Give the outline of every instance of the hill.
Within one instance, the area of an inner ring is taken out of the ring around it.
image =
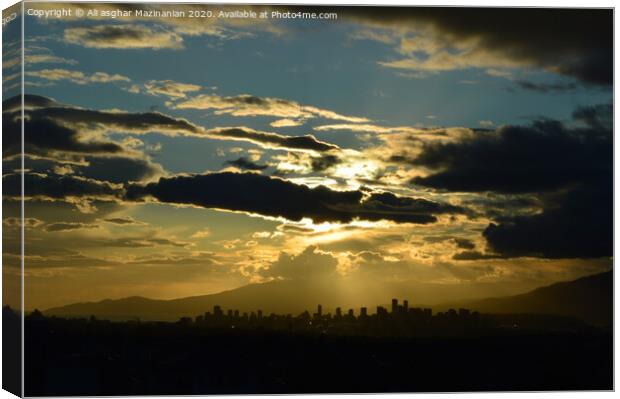
[[[549,286],[539,288],[523,294],[505,297],[489,298],[465,302],[461,305],[484,313],[496,313],[501,314],[510,313],[551,314],[576,317],[590,324],[602,326],[610,326],[613,321],[613,276],[612,271],[584,277],[573,281],[556,283]]]

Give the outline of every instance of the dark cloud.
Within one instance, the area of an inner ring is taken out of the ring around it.
[[[29,94],[25,94],[23,98],[25,108],[36,108],[58,106],[61,105],[54,100],[46,97],[35,95]],[[22,106],[22,96],[18,95],[7,99],[3,101],[3,111],[8,113],[16,111],[21,110]]]
[[[470,249],[470,250],[475,248],[475,245],[471,240],[462,238],[455,238],[454,241],[456,244],[458,248],[465,249]]]
[[[412,180],[414,184],[453,191],[477,192],[490,191],[505,193],[522,193],[554,190],[597,178],[603,174],[610,174],[612,169],[612,157],[611,128],[591,123],[583,128],[570,128],[560,122],[551,120],[539,120],[528,126],[506,126],[490,132],[479,131],[475,135],[450,143],[430,143],[424,146],[420,155],[411,162],[417,165],[440,171],[425,177],[417,177]]]
[[[540,83],[524,80],[517,80],[516,83],[518,87],[524,90],[533,91],[543,93],[557,92],[561,92],[575,90],[578,86],[574,83]]]
[[[26,156],[26,167],[30,170],[45,173],[61,168],[68,173],[74,173],[83,177],[119,183],[129,181],[141,181],[165,174],[161,165],[151,162],[148,157],[120,144],[106,139],[97,132],[103,129],[117,129],[142,132],[151,130],[160,131],[182,131],[194,133],[200,130],[185,120],[171,118],[159,113],[122,113],[87,110],[63,105],[44,97],[25,94],[25,123],[24,148]],[[21,126],[20,111],[3,111],[3,154],[6,163],[10,157],[21,153]],[[10,99],[2,103],[10,108],[15,99]]]
[[[591,134],[598,133],[603,136],[607,136],[613,123],[613,108],[612,104],[599,104],[597,105],[580,107],[575,110],[572,115],[575,120],[583,123],[587,126],[592,127]]]
[[[156,177],[165,175],[163,168],[158,164],[144,158],[116,156],[81,156],[78,163],[73,163],[71,159],[58,162],[49,159],[24,156],[24,165],[29,172],[45,174],[71,175],[114,183],[149,181]],[[21,157],[12,157],[3,161],[3,167],[5,172],[21,170]]]
[[[455,44],[478,43],[476,50],[494,54],[497,58],[530,65],[576,78],[585,83],[611,85],[613,81],[613,9],[501,8],[428,8],[414,7],[407,9],[392,7],[374,7],[372,8],[343,8],[337,9],[342,18],[349,17],[361,22],[383,28],[415,30],[425,26],[433,28],[448,42]]]
[[[268,168],[268,165],[261,165],[249,160],[248,159],[244,157],[240,157],[239,159],[226,161],[226,164],[237,167],[238,168],[244,170],[257,170],[255,171],[262,170]]]
[[[526,216],[516,216],[499,219],[497,223],[490,224],[483,232],[490,250],[505,257],[529,256],[551,258],[592,258],[613,256],[613,181],[611,175],[601,176],[600,181],[581,186],[555,198],[548,200],[542,213]]]
[[[370,220],[378,220],[382,219],[394,221],[400,223],[418,223],[423,224],[437,222],[436,214],[464,214],[468,212],[463,208],[448,204],[444,204],[420,198],[401,197],[388,192],[372,193],[367,199],[366,198],[357,212],[359,218]]]
[[[100,227],[96,224],[77,222],[58,222],[56,223],[52,223],[45,226],[44,230],[50,232],[69,231],[73,230],[99,228]]]
[[[53,151],[76,154],[119,154],[127,151],[120,144],[97,137],[95,133],[99,130],[113,130],[145,133],[143,132],[155,131],[173,134],[197,134],[203,130],[184,119],[176,119],[157,112],[135,113],[112,112],[83,109],[61,104],[41,96],[26,94],[24,98],[25,106],[25,151],[29,154],[47,156]],[[21,150],[21,110],[12,106],[18,97],[14,97],[3,102],[3,156],[18,154]]]
[[[319,157],[315,157],[311,158],[311,167],[314,172],[321,172],[339,164],[342,160],[337,156],[328,154]]]
[[[64,31],[64,38],[66,42],[92,48],[117,49],[142,49],[146,48],[155,49],[176,49],[183,48],[183,40],[181,36],[176,33],[159,29],[157,30],[145,26],[133,24],[134,25],[105,25],[69,28]]]
[[[327,143],[319,140],[312,135],[298,136],[287,136],[269,132],[262,132],[242,127],[236,127],[234,128],[224,128],[212,129],[207,132],[209,136],[216,138],[224,138],[233,139],[251,142],[269,148],[282,148],[294,150],[305,150],[310,151],[323,152],[335,150],[339,150],[339,147],[333,144]]]
[[[108,181],[114,183],[119,183],[145,181],[166,174],[162,166],[147,159],[132,157],[86,157],[87,165],[74,167],[75,171],[79,174],[89,178]]]
[[[94,199],[111,200],[122,196],[122,188],[114,184],[76,176],[50,175],[35,173],[26,173],[23,175],[24,183],[24,193],[26,197],[41,197],[55,199],[66,199],[70,197],[92,198]],[[3,176],[3,196],[12,197],[21,197],[21,180],[22,176],[19,174],[8,174]]]
[[[443,235],[439,236],[430,236],[424,237],[424,241],[432,243],[436,243],[449,241],[455,244],[457,248],[464,249],[468,249],[470,250],[475,248],[475,244],[471,240],[464,238],[456,237],[448,235]]]
[[[282,217],[296,222],[308,217],[317,223],[326,222],[349,222],[356,218],[373,221],[382,220],[389,220],[401,223],[431,223],[437,221],[435,214],[454,213],[465,213],[462,208],[418,198],[399,197],[390,193],[374,193],[366,197],[361,191],[336,191],[323,186],[311,188],[307,186],[295,184],[286,180],[264,176],[252,173],[232,173],[228,172],[197,175],[180,175],[168,178],[162,178],[156,183],[129,186],[126,198],[131,201],[138,201],[151,197],[160,202],[176,204],[185,204],[211,208],[239,211],[274,217]]]
[[[43,115],[36,116],[26,112],[27,118],[24,128],[27,133],[24,137],[24,149],[27,154],[42,156],[49,156],[53,152],[58,152],[78,154],[121,154],[124,150],[119,144],[102,140],[94,140],[84,141],[77,130],[61,125]],[[3,113],[3,156],[5,157],[21,153],[21,129],[20,110],[10,113]]]
[[[98,124],[109,128],[123,131],[138,132],[169,132],[172,134],[199,134],[203,129],[182,118],[174,118],[158,112],[145,112],[137,113],[104,111],[84,109],[65,106],[66,107],[49,107],[33,110],[28,112],[29,116],[42,119],[46,118],[72,125],[79,124],[89,125],[94,127]]]
[[[613,256],[613,154],[611,105],[578,108],[573,115],[576,123],[569,127],[559,122],[550,120],[538,121],[527,127],[510,126],[486,133],[482,132],[455,143],[427,145],[414,163],[441,171],[430,175],[414,179],[414,183],[435,188],[456,191],[514,193],[530,193],[537,198],[538,213],[529,212],[525,215],[513,214],[508,216],[494,215],[495,221],[484,230],[483,235],[487,242],[489,253],[503,257],[586,258]],[[457,254],[456,259],[472,258],[472,253]]]
[[[250,142],[263,147],[318,152],[339,150],[338,146],[318,140],[313,135],[297,136],[287,136],[269,132],[263,132],[244,127],[216,128],[208,130],[181,118],[174,118],[158,112],[148,112],[138,113],[103,111],[85,109],[60,104],[41,96],[25,95],[26,112],[25,135],[25,150],[27,154],[51,157],[57,153],[68,155],[84,154],[91,155],[130,153],[129,149],[125,148],[120,144],[103,138],[101,134],[109,131],[142,134],[153,132],[175,136],[181,135],[207,138]],[[14,111],[3,111],[3,157],[19,154],[21,150],[21,111],[10,106],[16,101],[8,98],[3,104]]]
[[[479,260],[498,259],[503,257],[496,254],[490,254],[482,253],[478,251],[464,251],[454,254],[452,258],[454,260],[472,261]]]
[[[104,220],[105,222],[120,225],[140,225],[145,223],[134,219],[130,217],[117,217],[115,218],[105,218]]]

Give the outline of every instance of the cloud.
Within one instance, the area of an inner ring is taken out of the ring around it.
[[[270,123],[270,126],[275,127],[292,127],[299,126],[303,125],[303,121],[301,121],[290,119],[280,119]]]
[[[122,237],[120,238],[116,238],[110,239],[106,238],[100,239],[96,238],[88,241],[89,245],[108,247],[127,248],[149,248],[159,246],[168,246],[184,248],[190,246],[190,243],[172,240],[172,239],[156,237]]]
[[[572,116],[574,120],[592,128],[590,132],[592,134],[597,134],[597,130],[603,138],[609,135],[610,127],[613,126],[613,104],[599,104],[597,105],[579,107],[573,112]]]
[[[460,137],[469,133],[470,129],[454,127],[450,128],[430,128],[406,126],[383,126],[372,124],[330,124],[315,126],[313,130],[322,132],[331,131],[350,131],[356,133],[372,133],[378,138],[387,142],[397,140],[406,141],[410,144],[414,141],[426,142],[435,140],[444,141]],[[402,149],[402,142],[398,145]]]
[[[11,217],[7,217],[2,220],[3,227],[13,228],[17,228],[23,225],[25,229],[31,229],[36,228],[45,224],[45,222],[39,219],[29,217],[25,218]],[[23,219],[23,224],[22,222]]]
[[[424,129],[406,126],[394,127],[388,127],[371,124],[332,124],[326,125],[315,126],[313,129],[317,131],[349,130],[355,132],[364,132],[381,134],[400,133],[408,133],[415,134],[424,132]]]
[[[75,172],[93,179],[99,180],[103,180],[115,183],[150,181],[159,177],[167,174],[160,164],[152,162],[151,160],[137,157],[123,157],[108,156],[104,157],[84,157],[86,165],[79,165],[74,168]]]
[[[118,225],[144,225],[145,223],[134,219],[130,217],[115,217],[113,218],[107,218],[103,219],[105,222]]]
[[[197,239],[205,238],[209,237],[211,235],[211,231],[208,229],[205,229],[197,231],[195,233],[191,235],[191,238],[199,238]]]
[[[445,143],[429,143],[424,146],[421,153],[411,161],[414,165],[421,166],[435,171],[426,176],[413,178],[412,182],[417,185],[453,191],[478,192],[491,191],[505,193],[522,193],[555,190],[572,184],[594,179],[603,174],[611,173],[612,158],[611,129],[592,125],[582,128],[573,128],[552,120],[537,120],[529,126],[503,126],[494,131],[483,131],[455,142]]]
[[[244,157],[243,157],[238,158],[238,159],[230,161],[226,161],[226,164],[237,167],[238,168],[242,170],[257,170],[255,171],[263,170],[269,167],[267,166],[269,165],[261,165],[251,161]]]
[[[332,276],[336,274],[338,263],[337,259],[330,254],[319,250],[314,246],[309,246],[302,252],[297,255],[290,255],[284,252],[280,253],[278,259],[267,268],[260,269],[258,273],[264,277],[270,277],[288,279],[303,279]]]
[[[438,236],[430,236],[424,237],[424,241],[431,243],[440,243],[448,241],[453,243],[457,248],[462,249],[466,249],[471,250],[475,248],[475,243],[470,240],[466,238],[458,237],[447,235],[442,235]]]
[[[52,54],[30,54],[25,56],[25,63],[28,64],[51,63],[62,64],[75,65],[78,63],[76,60],[64,58],[62,57],[56,56]]]
[[[91,110],[64,105],[44,97],[28,94],[24,96],[26,121],[24,126],[27,133],[24,138],[26,153],[49,157],[51,153],[96,154],[119,154],[127,151],[118,143],[103,139],[100,134],[112,130],[138,133],[155,132],[174,135],[183,133],[188,134],[197,134],[201,129],[183,119],[176,119],[156,112],[140,113],[129,113]],[[21,133],[20,109],[13,106],[17,97],[5,101],[3,115],[3,156],[20,153],[21,149]]]
[[[61,125],[42,115],[33,115],[32,119],[26,119],[25,130],[29,133],[24,135],[25,149],[28,154],[47,156],[54,152],[68,152],[76,154],[114,154],[121,153],[125,150],[118,144],[110,141],[100,140],[82,140],[79,131]],[[21,124],[17,112],[12,114],[4,113],[3,124],[3,156],[19,154],[21,150]]]
[[[169,103],[168,105],[176,109],[199,109],[204,110],[213,109],[217,115],[229,115],[241,117],[250,116],[269,116],[283,118],[284,122],[282,120],[274,122],[282,126],[282,122],[287,126],[291,126],[290,121],[295,119],[295,123],[300,123],[304,120],[318,117],[328,119],[345,121],[353,123],[359,123],[368,122],[368,118],[341,115],[332,111],[310,106],[302,105],[294,101],[279,98],[259,97],[247,94],[226,97],[210,94],[203,94],[175,104]]]
[[[460,261],[475,261],[479,260],[500,259],[504,257],[496,254],[490,254],[484,253],[477,251],[463,251],[453,255],[452,259]]]
[[[52,171],[59,174],[78,174],[83,177],[119,183],[129,181],[147,181],[165,174],[163,167],[151,161],[149,157],[124,142],[118,143],[105,138],[105,131],[112,129],[141,130],[157,129],[168,130],[175,124],[186,128],[186,122],[154,116],[88,110],[62,105],[44,97],[26,95],[24,99],[25,103],[25,130],[24,141],[26,161],[31,171],[45,173]],[[6,168],[15,161],[19,164],[19,159],[13,157],[21,153],[21,122],[19,110],[13,110],[12,99],[4,103],[6,109],[3,113],[3,154]]]
[[[613,180],[611,174],[600,176],[600,181],[584,185],[558,197],[548,200],[542,213],[533,215],[508,217],[499,219],[499,223],[491,223],[482,233],[491,251],[500,254],[504,257],[516,257],[525,256],[551,258],[592,258],[613,256]]]
[[[92,229],[100,227],[96,224],[77,222],[58,222],[56,223],[52,223],[45,226],[44,230],[48,232],[54,232],[69,231],[83,229]]]
[[[311,188],[307,186],[295,184],[286,180],[264,176],[253,173],[239,173],[226,172],[220,173],[178,175],[170,178],[160,178],[158,182],[141,185],[134,184],[127,187],[126,200],[137,201],[152,199],[162,203],[193,206],[249,213],[269,217],[300,221],[305,218],[312,219],[315,223],[330,222],[348,223],[357,218],[370,221],[387,220],[399,223],[411,223],[424,224],[437,222],[436,214],[466,213],[463,208],[419,198],[400,197],[390,193],[380,192],[365,196],[361,191],[336,191],[323,186]]]
[[[156,96],[162,95],[174,99],[186,98],[187,93],[201,90],[203,88],[199,85],[176,82],[171,80],[152,80],[145,84],[144,83],[145,91],[149,94]]]
[[[373,7],[372,11],[348,8],[342,11],[342,15],[368,27],[380,28],[393,34],[398,42],[396,49],[404,58],[380,62],[387,67],[428,73],[470,68],[537,68],[575,78],[585,83],[611,85],[613,76],[613,14],[611,10],[595,9],[586,10],[473,8],[417,8],[409,10]]]
[[[437,171],[423,177],[415,177],[412,183],[443,190],[473,192],[491,192],[507,194],[527,193],[535,196],[539,204],[537,212],[504,216],[494,215],[495,220],[483,231],[489,249],[483,256],[519,257],[524,256],[551,258],[587,258],[612,256],[613,181],[612,109],[609,104],[575,109],[573,123],[568,125],[552,120],[538,120],[527,126],[506,126],[490,132],[479,132],[475,135],[452,143],[428,144],[412,163]],[[472,258],[472,253],[461,253],[456,259]],[[506,203],[505,210],[512,206]]]
[[[378,63],[385,67],[403,70],[408,70],[415,71],[415,74],[410,73],[404,75],[419,78],[424,78],[431,74],[441,72],[471,68],[479,68],[484,69],[493,67],[498,68],[521,68],[530,65],[523,60],[515,60],[507,58],[501,58],[496,55],[480,50],[465,50],[459,53],[455,53],[444,50],[436,53],[432,53],[428,58],[409,58],[392,61],[382,61]]]
[[[47,97],[29,94],[24,94],[23,101],[25,109],[29,109],[46,107],[61,106],[61,105],[53,99]],[[3,100],[2,113],[8,113],[13,112],[18,110],[21,111],[22,105],[22,96],[18,95]]]
[[[94,154],[99,153],[121,153],[127,151],[118,143],[101,139],[102,134],[112,131],[137,134],[158,133],[170,136],[188,136],[224,140],[230,140],[250,142],[265,148],[320,152],[339,150],[338,146],[318,140],[313,135],[297,136],[286,136],[275,133],[259,131],[245,127],[222,127],[206,129],[181,118],[174,118],[158,112],[131,113],[127,112],[90,110],[57,103],[47,98],[33,95],[25,95],[25,102],[27,113],[26,128],[27,152],[42,155],[50,151],[57,151]],[[14,132],[3,137],[3,155],[16,154],[21,150],[21,125],[18,98],[4,101],[3,130]]]
[[[44,174],[40,173],[23,173],[24,189],[24,196],[27,198],[33,198],[65,200],[73,198],[79,198],[108,201],[114,201],[122,197],[123,189],[121,185],[81,177],[77,176]],[[21,187],[22,175],[20,174],[12,173],[3,175],[3,183],[4,187],[3,194],[5,197],[16,198],[21,198]]]
[[[318,140],[313,135],[297,136],[287,136],[269,132],[263,132],[244,127],[228,127],[226,128],[216,128],[205,131],[206,135],[212,138],[219,139],[244,141],[254,143],[262,147],[276,149],[280,148],[284,149],[323,152],[335,150],[339,150],[339,146]]]
[[[526,80],[518,80],[515,82],[517,86],[524,90],[533,91],[541,93],[563,92],[568,91],[575,90],[578,86],[574,83],[539,83]]]
[[[82,85],[92,83],[128,82],[131,80],[127,77],[119,74],[110,74],[103,72],[96,72],[90,75],[88,75],[81,71],[61,69],[45,69],[37,71],[27,71],[25,76],[29,76],[52,81],[68,80],[74,83]]]
[[[327,170],[341,163],[342,159],[340,157],[330,154],[326,154],[319,157],[311,157],[310,161],[311,167],[314,172],[322,172]]]
[[[174,32],[161,29],[156,30],[142,25],[128,24],[122,25],[102,25],[87,27],[67,28],[64,32],[64,38],[66,42],[91,48],[104,49],[183,49],[183,40],[182,36]]]

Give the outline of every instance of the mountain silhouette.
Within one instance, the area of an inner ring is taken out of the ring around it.
[[[550,314],[575,317],[593,325],[602,326],[610,326],[613,321],[613,275],[612,271],[588,276],[573,281],[556,283],[549,286],[538,288],[528,293],[505,297],[489,298],[462,303],[461,305],[477,310],[483,313],[509,313]]]
[[[485,313],[545,313],[577,317],[591,324],[604,325],[611,321],[612,294],[612,271],[568,282],[558,283],[518,295],[480,299],[476,292],[488,291],[488,285],[475,285],[467,286],[412,283],[396,283],[379,285],[371,283],[352,289],[335,281],[316,280],[276,281],[259,284],[251,284],[235,289],[214,294],[167,300],[151,299],[137,296],[120,299],[108,299],[97,302],[77,303],[49,309],[43,312],[49,316],[80,317],[94,315],[101,319],[120,320],[131,319],[173,321],[185,316],[193,317],[212,310],[216,304],[225,310],[238,309],[242,312],[249,312],[261,309],[266,314],[272,313],[296,315],[306,310],[313,311],[320,302],[326,312],[333,311],[337,306],[355,309],[356,314],[360,306],[366,306],[372,313],[377,305],[387,306],[392,297],[408,299],[412,305],[433,306],[437,311],[449,307],[465,307]]]

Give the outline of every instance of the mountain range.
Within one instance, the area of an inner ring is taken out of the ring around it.
[[[538,288],[523,294],[476,299],[471,288],[467,290],[455,286],[420,284],[398,284],[373,290],[369,287],[358,288],[354,294],[327,284],[321,284],[310,281],[277,281],[259,284],[253,284],[215,294],[167,300],[151,299],[137,296],[103,301],[78,303],[47,309],[43,314],[66,317],[95,316],[102,319],[121,320],[133,319],[171,321],[183,316],[196,316],[212,310],[216,304],[225,309],[239,309],[242,313],[261,309],[265,313],[285,313],[298,314],[306,310],[313,311],[320,302],[326,312],[333,311],[337,305],[345,309],[367,306],[372,313],[377,305],[387,306],[391,299],[390,295],[409,300],[410,306],[429,306],[425,299],[441,297],[446,300],[442,303],[435,302],[432,306],[435,311],[463,307],[485,313],[553,314],[578,318],[592,325],[611,325],[613,314],[613,274],[609,271],[567,282],[562,282]]]

